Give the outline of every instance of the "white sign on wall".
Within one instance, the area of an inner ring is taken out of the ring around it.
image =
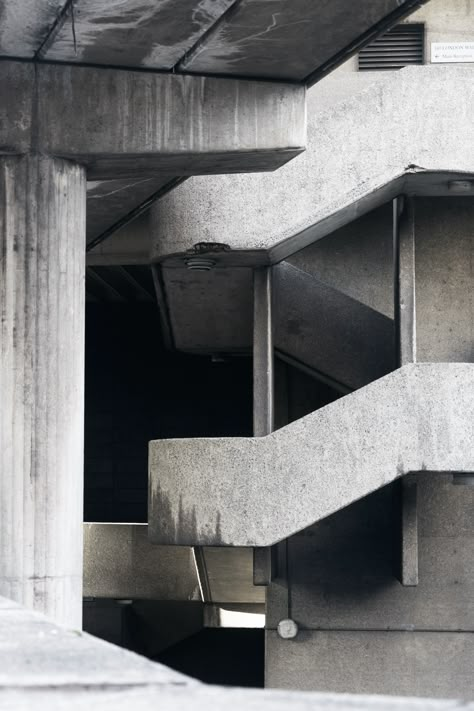
[[[467,63],[474,62],[474,42],[454,42],[452,43],[436,42],[431,44],[431,63]]]

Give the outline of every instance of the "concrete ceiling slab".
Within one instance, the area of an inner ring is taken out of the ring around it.
[[[234,0],[75,0],[73,15],[71,11],[45,54],[47,60],[79,62],[132,67],[147,67],[169,71],[195,43],[234,2]]]
[[[367,0],[355,3],[350,0],[291,0],[242,0],[178,67],[183,70],[199,73],[217,73],[229,75],[256,76],[304,81],[315,71],[386,17],[404,5],[397,0]]]
[[[0,5],[0,55],[28,58],[32,58],[47,36],[62,8],[65,0],[1,0]]]
[[[362,46],[416,9],[427,0],[365,0],[355,3],[350,0],[294,0],[290,3],[286,0],[73,0],[3,0],[0,4],[0,55],[54,61],[219,75],[311,82],[334,68]]]

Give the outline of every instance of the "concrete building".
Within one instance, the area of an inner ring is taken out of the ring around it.
[[[474,298],[472,225],[474,216],[474,4],[469,0],[319,2],[272,0],[160,1],[6,0],[0,3],[0,215],[1,264],[0,594],[72,628],[80,629],[83,600],[85,630],[209,682],[307,691],[473,699],[474,559]],[[182,684],[205,705],[228,703],[189,680]],[[156,685],[156,671],[129,658],[131,667]],[[5,603],[26,627],[35,619]]]

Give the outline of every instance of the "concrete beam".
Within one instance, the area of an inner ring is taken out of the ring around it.
[[[424,470],[431,472],[474,472],[474,456],[471,445],[474,434],[474,364],[410,364],[264,438],[230,438],[163,440],[150,442],[149,536],[155,543],[254,546],[268,546],[283,539],[408,473]]]
[[[474,97],[472,70],[468,67],[423,66],[406,68],[398,72],[384,73],[372,80],[357,74],[317,84],[308,95],[308,145],[305,153],[273,175],[249,175],[193,178],[163,198],[152,210],[153,258],[160,261],[168,255],[186,251],[199,242],[224,242],[233,250],[263,250],[272,262],[277,262],[403,192],[422,193],[425,184],[436,178],[429,189],[448,191],[448,181],[463,173],[467,177],[474,175],[474,122],[472,116]]]
[[[305,143],[305,88],[296,85],[138,72],[110,69],[1,61],[0,66],[0,96],[10,98],[0,104],[0,154],[35,152],[71,159],[84,165],[90,180],[124,179],[159,172],[183,175],[245,171],[274,170],[301,152]]]

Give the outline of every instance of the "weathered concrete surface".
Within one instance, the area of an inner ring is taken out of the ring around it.
[[[473,0],[451,0],[447,3],[443,0],[432,0],[410,16],[409,22],[421,22],[425,24],[425,59],[427,63],[431,62],[431,42],[471,42],[474,32],[474,9]]]
[[[161,440],[151,442],[149,450],[149,536],[156,543],[215,545],[266,546],[281,540],[410,472],[425,470],[433,472],[474,472],[472,441],[474,434],[474,366],[470,364],[411,364],[265,437],[257,438]]]
[[[137,711],[175,711],[179,709],[219,711],[224,708],[237,711],[264,709],[279,711],[290,709],[294,711],[325,711],[329,708],[338,711],[457,711],[460,706],[467,711],[473,711],[474,703],[446,700],[399,698],[243,689],[205,685],[129,652],[80,632],[66,630],[51,623],[41,616],[22,609],[3,598],[0,602],[0,645],[3,652],[0,676],[0,705],[6,711],[15,711],[26,708],[36,711],[57,711],[66,707],[74,711],[94,708],[98,711],[128,711],[132,708]],[[298,643],[285,641],[284,654],[293,659],[298,650]],[[423,661],[411,658],[416,666],[420,667]],[[363,664],[364,656],[359,654],[359,664]],[[438,658],[438,664],[444,663],[442,658]]]
[[[160,174],[156,177],[151,176],[137,177],[133,179],[123,180],[89,181],[87,187],[87,241],[89,242],[117,223],[121,219],[128,215],[139,205],[161,190],[174,179],[173,175]]]
[[[64,4],[64,0],[2,0],[0,7],[0,55],[7,56],[32,58],[48,35],[49,29],[54,23],[60,11]]]
[[[306,141],[305,88],[294,85],[148,73],[61,65],[22,63],[5,61],[0,63],[0,97],[15,96],[13,107],[3,108],[7,120],[0,125],[0,148],[3,153],[24,153],[30,148],[42,153],[75,160],[86,166],[89,180],[124,179],[158,172],[187,175],[202,172],[226,172],[276,169],[302,151]]]
[[[23,711],[27,702],[28,708],[37,711],[61,711],[66,706],[73,711],[93,708],[99,711],[141,711],[156,711],[158,700],[160,711],[220,711],[224,708],[230,711],[320,711],[332,710],[337,711],[459,711],[460,706],[465,711],[474,710],[474,703],[463,701],[388,697],[339,694],[290,692],[200,685],[191,689],[169,688],[158,689],[149,688],[118,691],[106,688],[102,691],[78,689],[72,692],[64,692],[60,690],[36,691],[12,690],[1,692],[1,700],[8,711]]]
[[[1,157],[0,162],[0,392],[1,412],[0,435],[0,541],[0,592],[28,606],[45,612],[53,619],[77,627],[81,625],[83,478],[85,203],[86,187],[84,169],[66,161],[41,157]]]
[[[291,589],[291,614],[302,630],[419,631],[474,632],[474,521],[472,515],[474,503],[474,488],[469,486],[453,486],[451,474],[433,476],[425,472],[416,474],[418,485],[418,524],[419,580],[417,587],[405,587],[400,582],[399,546],[393,544],[399,541],[401,518],[400,490],[396,485],[385,487],[288,539],[288,576]],[[280,619],[288,613],[280,605],[282,580],[276,580],[268,589],[266,627],[275,630]],[[391,636],[387,635],[385,644],[390,645]]]
[[[274,267],[275,321],[275,347],[279,350],[309,367],[326,375],[352,389],[360,388],[396,368],[393,321],[368,307],[323,283],[307,273],[283,261]]]
[[[319,85],[310,92],[308,106],[308,144],[306,152],[273,175],[259,176],[246,175],[191,179],[162,199],[152,210],[154,243],[153,257],[157,260],[178,252],[185,252],[199,242],[224,242],[235,250],[266,250],[271,260],[277,262],[403,192],[418,192],[434,174],[442,173],[446,192],[451,173],[474,175],[474,121],[471,108],[474,100],[474,88],[471,68],[432,66],[407,68],[395,73],[385,73],[369,84],[347,74],[340,79],[339,101],[331,89],[319,91]],[[318,102],[325,108],[318,112]]]
[[[201,581],[198,576],[196,562],[192,547],[155,546],[148,540],[146,524],[113,524],[85,523],[84,528],[84,596],[97,598],[172,601],[201,601]],[[203,548],[203,561],[208,584],[209,602],[220,603],[263,603],[265,599],[264,590],[253,586],[253,562],[252,551],[246,548],[211,548]]]
[[[273,268],[274,318],[274,347],[314,370],[324,373],[351,388],[358,388],[395,369],[395,353],[393,320],[323,282],[330,260],[329,255],[320,262],[310,254],[300,261],[317,273],[317,277],[286,262],[281,263]],[[175,347],[179,350],[201,353],[229,353],[250,352],[252,347],[252,286],[253,270],[246,268],[215,268],[208,272],[195,272],[166,265],[162,270],[167,309]],[[345,280],[341,276],[338,280],[342,287],[349,281],[348,269],[352,273],[350,258],[356,251],[353,247],[340,255],[337,249],[332,258],[332,265],[339,260],[340,272],[342,258],[347,257]],[[368,276],[374,257],[359,277],[359,285],[365,277],[365,293],[371,295],[373,288]],[[376,291],[390,291],[390,284],[381,284],[387,270],[382,268],[376,278]],[[385,243],[383,236],[374,228],[371,233]],[[391,243],[391,224],[386,233]],[[354,239],[351,233],[349,241],[353,244]],[[337,263],[332,271],[338,273]]]
[[[186,600],[201,600],[198,580],[192,548],[168,548],[150,545],[148,540],[146,524],[84,524],[84,596],[89,597],[125,599]]]
[[[74,21],[71,11],[60,30],[54,37],[50,46],[43,56],[49,60],[65,61],[133,67],[146,67],[170,70],[232,4],[235,0],[126,0],[80,0],[75,3]]]
[[[269,672],[265,684],[270,687],[343,693],[372,694],[450,698],[456,695],[462,698],[471,698],[474,693],[474,682],[472,676],[472,666],[474,658],[474,639],[471,633],[423,632],[372,632],[346,631],[342,632],[302,631],[294,641],[281,640],[275,631],[269,631],[266,646]]]
[[[423,4],[427,0],[366,0],[356,6],[349,0],[340,0],[316,4],[308,0],[295,0],[290,4],[280,0],[243,0],[77,0],[73,3],[57,0],[3,0],[0,9],[0,54],[10,56],[74,62],[241,76],[268,77],[303,81],[314,72],[331,69],[357,48]]]
[[[289,263],[313,276],[317,279],[391,319],[394,315],[393,232],[393,204],[389,202],[355,220],[293,255],[288,259]]]
[[[5,688],[21,690],[28,697],[29,693],[50,690],[69,694],[75,689],[89,689],[93,691],[130,689],[150,686],[157,691],[166,685],[182,687],[196,685],[194,681],[162,665],[153,663],[139,656],[74,629],[67,629],[53,623],[42,615],[27,610],[1,597],[0,618],[0,647],[2,651],[2,666],[0,670],[0,701]]]
[[[284,0],[242,0],[186,58],[179,65],[180,69],[199,73],[206,72],[279,78],[305,81],[311,73],[323,67],[351,45],[357,46],[358,39],[395,10],[402,16],[413,10],[416,3],[393,0],[367,0],[356,4],[342,0],[321,3],[310,0],[293,0],[290,4]],[[395,16],[390,24],[397,22]]]
[[[418,495],[417,500],[419,581],[417,586],[408,587],[401,585],[400,544],[403,498],[398,481],[339,511],[290,538],[284,545],[289,559],[268,589],[266,627],[274,631],[280,620],[289,614],[298,624],[300,631],[295,648],[284,648],[275,632],[267,634],[266,674],[268,683],[286,688],[327,689],[363,692],[423,694],[471,697],[473,692],[471,669],[474,651],[471,640],[474,627],[474,522],[473,518],[474,488],[470,486],[453,486],[453,475],[421,472],[416,475]]]

